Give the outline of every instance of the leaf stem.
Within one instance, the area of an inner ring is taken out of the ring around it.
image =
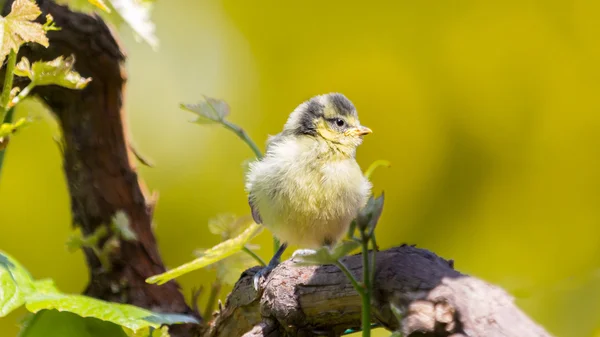
[[[9,108],[10,93],[12,89],[13,85],[14,74],[13,74],[16,63],[17,56],[17,52],[11,49],[8,58],[3,88],[2,93],[0,97],[0,106],[2,110],[0,112],[0,120],[4,120]]]
[[[370,238],[372,248],[371,261],[370,267],[371,269],[371,276],[370,274],[371,285],[373,285],[375,281],[375,269],[376,252],[378,251],[378,247],[376,241],[374,233],[373,233]]]
[[[8,103],[9,108],[13,107],[19,103],[25,98],[26,98],[31,91],[32,89],[36,87],[36,84],[32,81],[21,91],[19,93],[16,97],[14,97],[12,101]]]
[[[6,115],[4,115],[4,120],[0,121],[0,125],[4,123],[11,123],[13,115],[14,115],[14,108],[12,108],[7,111]],[[1,179],[1,173],[6,152],[6,146],[4,149],[0,150],[0,181]],[[8,138],[7,138],[2,141],[8,142]]]
[[[355,289],[359,294],[362,298],[364,295],[364,289],[358,282],[347,267],[341,260],[339,260],[335,262],[335,264],[346,276],[348,278]]]
[[[391,167],[391,163],[389,161],[385,160],[377,160],[371,164],[365,172],[364,175],[367,179],[370,179],[371,176],[375,170],[376,169],[381,166],[390,167]]]
[[[371,333],[370,329],[371,325],[371,298],[372,288],[370,266],[368,244],[369,246],[369,238],[363,235],[362,245],[363,269],[363,282],[364,290],[362,296],[362,337],[370,337]]]
[[[266,266],[266,264],[264,260],[254,252],[246,246],[245,246],[241,249],[245,252],[258,262],[261,266]]]
[[[232,131],[248,145],[254,153],[257,159],[262,159],[263,155],[262,153],[256,144],[248,135],[242,128],[226,120],[222,120],[221,122],[224,127]]]
[[[203,317],[208,321],[212,317],[212,313],[215,307],[216,302],[219,294],[221,290],[221,283],[217,280],[212,284],[210,293],[205,310]]]
[[[10,94],[12,89],[14,76],[13,72],[16,64],[17,54],[13,49],[11,49],[8,57],[4,82],[3,89],[0,98],[0,125],[6,122],[10,122],[12,118],[13,110],[9,106]],[[0,171],[1,171],[3,164],[6,148],[0,150]],[[8,142],[8,139],[3,140]]]
[[[254,153],[257,159],[261,160],[264,156],[256,144],[242,128],[230,122],[225,119],[221,119],[220,122],[225,128],[233,132],[249,146]],[[280,247],[280,241],[274,235],[273,240],[273,244],[274,252],[278,251]],[[213,105],[209,104],[211,108],[215,113],[217,112]]]
[[[232,123],[225,119],[223,119],[219,122],[227,129],[233,132],[249,146],[254,153],[256,158],[260,160],[264,157],[262,153],[256,144],[245,131],[245,130],[238,126]],[[280,246],[280,241],[275,237],[273,237],[273,247],[275,252],[277,252]],[[215,108],[211,105],[212,110],[216,112]]]

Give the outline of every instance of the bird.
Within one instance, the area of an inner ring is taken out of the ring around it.
[[[268,228],[282,243],[268,264],[254,275],[254,285],[257,290],[261,278],[267,276],[280,262],[281,256],[289,244],[315,250],[323,246],[332,247],[346,234],[351,223],[366,204],[371,194],[372,185],[364,175],[356,159],[357,148],[363,141],[363,136],[373,133],[371,129],[361,124],[354,104],[343,94],[335,92],[312,97],[295,108],[289,116],[280,133],[268,137],[265,155],[260,159],[249,164],[245,184],[249,204],[254,221]]]

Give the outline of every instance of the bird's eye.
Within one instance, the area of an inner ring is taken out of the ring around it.
[[[346,124],[345,123],[343,119],[336,119],[336,121],[335,122],[338,127],[342,127]]]

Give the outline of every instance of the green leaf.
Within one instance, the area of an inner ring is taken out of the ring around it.
[[[194,317],[184,315],[155,313],[148,310],[131,305],[104,301],[82,295],[74,295],[61,293],[51,280],[42,280],[36,281],[32,279],[30,274],[15,260],[3,252],[0,252],[0,317],[4,316],[13,310],[24,304],[28,310],[35,313],[49,309],[53,309],[63,312],[70,312],[82,317],[90,317],[120,325],[134,331],[147,328],[158,328],[164,324],[191,323],[199,323]]]
[[[394,303],[390,303],[390,308],[392,312],[398,321],[399,322],[401,322],[404,317],[404,315],[401,308],[395,304]]]
[[[209,231],[213,234],[220,235],[223,240],[226,240],[239,235],[252,223],[254,222],[250,215],[239,217],[233,214],[227,213],[223,214],[220,214],[208,220],[208,225]]]
[[[0,317],[3,317],[15,309],[23,305],[26,301],[27,296],[33,293],[35,289],[33,279],[26,269],[10,256],[0,251]]]
[[[148,1],[130,0],[109,0],[112,6],[123,21],[129,25],[137,37],[149,44],[154,50],[157,50],[159,46],[159,41],[155,33],[156,28],[154,23],[150,20],[151,13],[153,6],[152,2]]]
[[[198,323],[197,320],[190,316],[180,315],[174,316],[166,314],[153,313],[145,309],[130,305],[104,301],[82,295],[69,295],[56,292],[49,292],[45,293],[37,293],[28,298],[26,305],[28,310],[34,313],[46,309],[55,309],[61,311],[67,311],[78,315],[82,317],[92,317],[111,322],[135,331],[147,327],[157,328],[164,324],[187,323]]]
[[[57,27],[51,14],[47,14],[46,17],[46,21],[42,27],[43,27],[44,31],[57,31],[61,30],[60,27]]]
[[[232,255],[239,251],[253,238],[263,230],[263,226],[253,223],[251,223],[241,234],[234,238],[225,241],[205,251],[202,256],[192,261],[170,270],[164,273],[150,277],[146,281],[147,283],[156,284],[163,284],[177,277],[195,270],[205,267]]]
[[[72,232],[67,239],[66,244],[65,244],[68,252],[72,253],[77,251],[86,245],[86,242],[79,226],[77,226]]]
[[[77,72],[72,69],[76,58],[72,55],[64,59],[62,55],[51,61],[46,62],[42,61],[35,61],[32,66],[26,57],[22,57],[21,61],[16,65],[14,73],[18,76],[27,77],[37,86],[50,85],[57,85],[71,89],[84,89],[92,79],[83,77]]]
[[[20,46],[27,42],[36,42],[48,48],[48,40],[42,25],[33,21],[41,14],[39,7],[32,0],[15,0],[12,5],[10,13],[5,17],[0,17],[0,34],[1,38],[0,53],[0,63],[2,63],[11,50],[17,52]]]
[[[168,327],[165,326],[158,329],[150,328],[143,329],[136,331],[134,331],[124,328],[124,330],[128,337],[168,337],[170,336],[168,332]]]
[[[129,26],[133,31],[136,39],[141,40],[149,44],[156,51],[159,46],[159,41],[156,35],[156,27],[150,18],[153,7],[153,1],[143,0],[115,0],[103,1],[109,10],[97,11],[98,7],[97,4],[92,4],[95,0],[54,0],[61,4],[66,5],[72,10],[90,14],[95,13],[102,17],[105,21],[110,23],[118,28],[125,24]]]
[[[108,322],[93,318],[83,318],[75,314],[68,312],[61,312],[54,310],[41,310],[30,318],[22,328],[18,337],[102,337],[106,336],[117,337],[128,337],[123,328],[113,323]],[[148,336],[148,331],[145,336]]]
[[[364,175],[367,179],[370,179],[371,176],[375,170],[379,167],[387,167],[387,168],[391,167],[391,163],[389,161],[385,160],[377,160],[371,164],[365,172]]]
[[[31,120],[26,118],[21,118],[14,123],[4,123],[0,125],[0,138],[8,136],[20,130],[31,123]]]
[[[401,324],[404,317],[404,316],[401,309],[393,303],[390,303],[390,308],[392,312],[398,321],[399,324]],[[390,337],[401,337],[404,335],[402,335],[401,331],[394,331]]]
[[[181,104],[180,107],[185,110],[189,111],[196,114],[198,116],[196,120],[192,121],[193,123],[202,124],[222,123],[229,114],[230,110],[229,105],[225,101],[204,96],[203,95],[203,100],[195,104]]]
[[[384,198],[384,192],[379,197],[375,198],[372,195],[369,199],[366,205],[359,213],[356,220],[358,228],[364,231],[367,230],[371,233],[375,228],[383,210]]]
[[[236,283],[240,276],[242,272],[255,264],[255,260],[248,255],[242,252],[238,252],[220,261],[219,261],[213,265],[216,270],[216,276],[217,280],[221,283],[232,285]]]
[[[108,235],[108,231],[106,226],[101,226],[97,228],[94,232],[86,236],[85,237],[81,231],[80,226],[76,226],[68,238],[66,244],[68,252],[74,252],[83,247],[95,248],[97,249],[98,244],[100,240],[105,239]]]
[[[295,256],[294,259],[300,266],[312,265],[335,264],[338,260],[347,255],[352,251],[360,246],[360,243],[356,241],[343,241],[332,249],[326,247],[322,247],[317,250],[311,254],[304,254]]]

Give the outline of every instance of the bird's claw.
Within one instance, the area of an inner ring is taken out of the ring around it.
[[[275,265],[270,264],[266,266],[257,271],[256,273],[253,277],[253,285],[255,290],[257,291],[259,290],[259,286],[262,280],[266,278],[273,270],[276,266],[277,265]]]
[[[269,262],[268,265],[264,267],[257,271],[253,278],[253,282],[254,288],[257,292],[259,290],[259,286],[261,279],[266,278],[273,270],[276,266],[280,264],[280,260],[283,253],[287,247],[287,243],[282,243],[274,255]]]

